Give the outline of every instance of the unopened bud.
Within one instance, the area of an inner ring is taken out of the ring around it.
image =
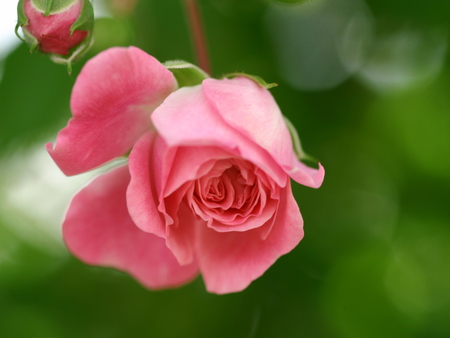
[[[92,5],[89,0],[20,0],[18,4],[18,23],[16,27],[16,34],[23,40],[19,35],[17,31],[20,26],[22,28],[24,39],[30,46],[30,52],[33,52],[37,47],[41,52],[52,54],[54,61],[68,64],[70,70],[70,62],[86,52],[91,43],[93,23],[94,18]]]

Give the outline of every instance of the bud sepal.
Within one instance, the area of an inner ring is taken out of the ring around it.
[[[210,78],[209,74],[208,74],[200,68],[188,62],[181,60],[170,60],[172,61],[167,61],[163,64],[168,70],[172,72],[176,79],[178,83],[179,87],[189,86],[193,86],[198,85],[202,83],[204,79]]]
[[[304,164],[312,168],[318,169],[319,165],[319,161],[317,159],[306,153],[304,151],[302,148],[300,139],[298,135],[298,133],[295,127],[292,123],[287,117],[283,116],[287,127],[291,136],[292,141],[293,145],[293,149],[298,159],[299,160]]]
[[[241,72],[233,72],[235,73],[230,73],[223,76],[222,78],[224,78],[245,77],[252,80],[262,87],[266,89],[270,89],[279,85],[276,83],[267,83],[265,80],[258,76],[245,73]]]

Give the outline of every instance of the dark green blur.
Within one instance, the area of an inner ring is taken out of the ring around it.
[[[375,90],[356,73],[332,89],[309,91],[297,89],[281,75],[279,59],[266,21],[270,0],[200,0],[214,77],[235,72],[248,72],[280,86],[270,89],[283,112],[297,128],[304,150],[321,161],[326,171],[324,185],[316,190],[292,184],[305,222],[305,237],[296,249],[281,258],[261,277],[241,293],[219,296],[207,293],[201,279],[175,290],[148,291],[124,273],[85,265],[61,249],[52,252],[24,239],[14,231],[14,210],[0,207],[0,337],[15,338],[92,337],[105,338],[126,337],[297,338],[441,338],[450,337],[450,60],[447,52],[439,69],[425,80],[386,92]],[[141,0],[132,16],[100,20],[96,25],[95,44],[84,60],[74,66],[73,74],[68,76],[65,68],[38,54],[30,55],[24,43],[3,60],[4,72],[0,84],[0,191],[1,204],[7,205],[6,194],[15,175],[6,177],[4,161],[38,144],[53,141],[70,116],[69,102],[71,89],[84,61],[107,47],[134,44],[162,61],[181,59],[195,64],[181,0]],[[448,32],[450,1],[366,0],[376,24],[375,34],[389,34],[405,27],[417,32],[438,30],[444,38],[443,48],[450,44]],[[20,222],[34,223],[33,219],[19,217]]]

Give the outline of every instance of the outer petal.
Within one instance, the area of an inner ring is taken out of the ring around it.
[[[238,77],[230,80],[226,79],[221,80],[209,79],[204,80],[202,84],[205,96],[221,117],[231,126],[249,138],[269,152],[270,154],[294,180],[301,184],[317,188],[322,184],[324,173],[322,166],[319,170],[309,168],[297,160],[293,151],[291,136],[278,106],[269,91],[248,78]]]
[[[283,190],[279,208],[273,227],[265,241],[262,236],[265,229],[260,228],[244,232],[235,232],[219,233],[204,226],[197,227],[197,259],[208,291],[220,294],[242,291],[254,280],[262,275],[280,256],[289,252],[299,243],[303,236],[303,221],[299,210],[291,191],[290,184]],[[264,227],[271,226],[270,220]]]
[[[319,162],[319,168],[317,169],[311,168],[307,166],[301,162],[294,156],[293,157],[290,165],[283,166],[286,172],[292,179],[301,184],[314,188],[319,188],[322,184],[324,179],[325,173],[323,166]]]
[[[164,201],[163,188],[166,183],[169,167],[178,168],[178,162],[172,165],[177,149],[167,147],[163,139],[152,131],[143,135],[134,146],[129,158],[131,181],[127,193],[127,201],[131,217],[140,229],[166,239],[166,243],[182,265],[190,264],[194,259],[193,239],[194,235],[193,230],[197,221],[188,207],[183,209],[183,215],[179,221],[180,205],[183,198],[183,189],[179,189],[171,195],[168,201]],[[186,164],[190,167],[190,163]]]
[[[162,239],[154,235],[143,232],[135,226],[128,213],[125,195],[130,178],[128,169],[125,165],[99,177],[75,196],[71,204],[63,226],[64,239],[70,251],[79,258],[89,264],[113,267],[128,272],[148,288],[176,287],[187,282],[196,276],[198,270],[195,264],[180,266]]]
[[[223,149],[234,155],[233,157],[241,157],[253,163],[265,172],[280,186],[285,186],[287,179],[287,175],[280,166],[270,155],[269,153],[260,146],[226,123],[209,103],[204,94],[201,86],[194,87],[184,87],[171,94],[154,112],[151,118],[156,128],[170,147],[179,146],[215,146]]]
[[[74,175],[94,168],[116,157],[124,155],[142,134],[150,128],[151,124],[149,117],[151,113],[177,86],[176,80],[168,70],[154,58],[136,47],[128,48],[113,48],[101,53],[92,59],[85,65],[76,82],[71,96],[71,106],[73,117],[68,124],[58,135],[56,146],[53,148],[52,144],[47,144],[47,149],[54,160],[66,175]]]
[[[166,243],[181,265],[188,264],[195,260],[196,256],[195,249],[195,229],[198,227],[206,227],[206,222],[196,218],[192,211],[183,200],[177,203],[178,210],[176,223],[167,227],[167,236]],[[171,202],[170,198],[167,202]]]
[[[154,182],[160,182],[154,178],[155,174],[154,167],[155,165],[152,158],[155,139],[157,138],[156,132],[148,132],[141,137],[135,145],[129,157],[129,163],[131,179],[127,192],[127,197],[128,209],[132,218],[138,227],[143,231],[152,233],[160,237],[166,237],[165,221],[158,209],[159,199],[157,189]]]

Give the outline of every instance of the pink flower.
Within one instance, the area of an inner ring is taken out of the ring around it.
[[[69,55],[71,49],[77,46],[88,37],[89,32],[92,28],[93,13],[91,3],[87,0],[66,0],[57,2],[49,9],[47,9],[47,1],[27,0],[21,0],[18,5],[19,21],[19,25],[22,26],[25,38],[30,43],[32,51],[38,45],[42,52],[63,55]]]
[[[90,264],[114,267],[128,272],[149,288],[179,286],[201,273],[208,290],[219,294],[240,291],[261,275],[282,255],[292,250],[303,237],[303,220],[290,188],[290,178],[304,185],[317,188],[322,184],[324,168],[312,169],[298,161],[293,151],[291,138],[281,113],[271,94],[252,80],[242,77],[221,80],[207,79],[199,86],[176,89],[176,82],[171,73],[153,58],[136,48],[114,48],[102,53],[87,63],[76,82],[71,102],[74,117],[58,136],[56,147],[47,146],[49,153],[64,172],[70,175],[89,170],[131,150],[128,166],[122,166],[99,177],[74,197],[63,225],[65,243],[77,257]]]

